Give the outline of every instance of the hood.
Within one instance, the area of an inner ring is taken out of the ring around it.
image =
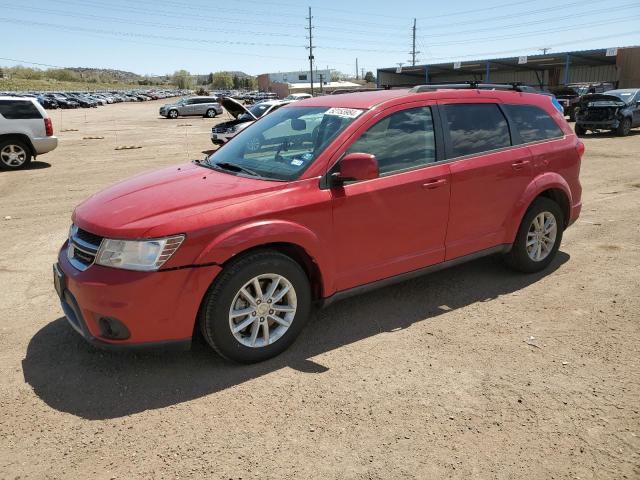
[[[248,114],[253,118],[257,120],[257,118],[243,105],[237,101],[232,98],[228,97],[224,97],[220,100],[220,104],[235,118],[237,118],[244,113]]]
[[[600,107],[625,106],[626,104],[623,100],[618,97],[614,95],[600,94],[588,94],[581,97],[580,103],[589,107]]]
[[[225,207],[255,199],[284,188],[284,183],[253,179],[215,171],[193,163],[189,163],[139,175],[126,180],[96,194],[86,200],[77,207],[73,214],[73,222],[83,229],[102,236],[114,238],[136,238],[155,237],[185,232],[202,225],[198,220],[203,215],[214,210],[219,211]]]

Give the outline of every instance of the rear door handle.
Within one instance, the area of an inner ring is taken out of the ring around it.
[[[523,168],[528,164],[531,162],[528,160],[520,160],[513,163],[512,164],[512,168],[516,170],[522,169]]]
[[[428,189],[435,189],[446,184],[447,180],[443,178],[439,179],[433,179],[422,185],[423,188]]]

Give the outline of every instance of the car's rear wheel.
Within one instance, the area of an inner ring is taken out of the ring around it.
[[[511,250],[505,257],[508,264],[515,269],[527,273],[533,273],[544,269],[553,261],[561,244],[564,222],[564,216],[558,204],[549,198],[539,197],[532,203],[524,217],[518,230],[516,239]]]
[[[178,118],[178,114],[179,115],[177,110],[170,110],[168,113],[168,118],[174,119]]]
[[[7,170],[15,170],[27,167],[30,163],[32,158],[31,152],[29,148],[25,143],[18,140],[7,140],[3,141],[0,141],[0,168]]]
[[[619,136],[628,136],[630,132],[631,128],[631,119],[629,118],[623,118],[620,122],[618,127],[616,130],[616,134]]]
[[[210,118],[215,118],[216,116],[216,111],[213,109],[208,109],[205,114],[205,117]]]
[[[576,124],[575,127],[575,131],[576,135],[580,137],[585,135],[586,133],[586,129],[581,125]]]
[[[202,333],[207,342],[223,357],[241,363],[254,363],[276,356],[290,346],[303,328],[308,318],[311,304],[311,292],[308,278],[302,268],[290,257],[275,251],[263,250],[248,254],[235,260],[224,269],[209,290],[200,309],[199,320]]]

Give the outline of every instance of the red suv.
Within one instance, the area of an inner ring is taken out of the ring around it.
[[[159,345],[189,345],[196,328],[221,356],[241,362],[256,362],[279,354],[294,341],[309,317],[311,307],[490,254],[502,253],[510,266],[527,273],[543,270],[555,257],[565,228],[575,221],[581,210],[580,161],[585,148],[547,96],[504,89],[417,87],[411,90],[392,90],[319,97],[289,104],[241,132],[235,139],[204,160],[139,175],[92,196],[74,210],[69,239],[63,246],[54,269],[55,286],[70,324],[93,345],[112,348]]]

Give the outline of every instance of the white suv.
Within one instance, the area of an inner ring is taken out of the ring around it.
[[[58,140],[53,134],[53,126],[50,118],[45,110],[34,98],[24,97],[0,96],[0,169],[6,169],[13,170],[27,167],[33,158],[53,150],[57,147]]]

